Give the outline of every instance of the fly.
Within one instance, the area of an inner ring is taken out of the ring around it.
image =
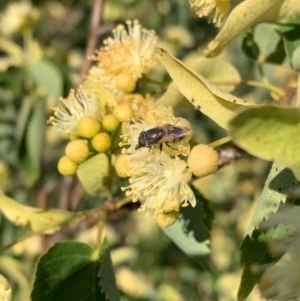
[[[148,130],[146,131],[141,132],[138,138],[138,144],[136,148],[137,149],[141,148],[142,147],[153,147],[157,145],[159,145],[160,150],[162,150],[162,147],[164,143],[169,147],[171,147],[169,143],[175,143],[181,140],[189,134],[189,132],[184,129],[180,127],[168,124],[164,124],[166,125],[156,127]]]

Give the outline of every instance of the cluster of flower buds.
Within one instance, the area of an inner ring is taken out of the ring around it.
[[[114,148],[114,139],[118,139],[117,133],[122,123],[127,122],[133,118],[139,118],[149,103],[153,103],[153,99],[148,95],[144,96],[137,93],[131,93],[134,89],[139,78],[145,73],[149,71],[154,64],[153,53],[157,38],[154,32],[142,28],[138,20],[127,21],[127,28],[119,24],[113,31],[113,37],[104,41],[104,46],[98,50],[93,58],[97,62],[90,70],[86,79],[76,91],[72,90],[67,98],[61,98],[57,107],[54,108],[54,112],[49,121],[55,129],[66,133],[70,140],[65,149],[65,155],[59,160],[58,169],[62,175],[76,175],[77,166],[96,154],[107,152],[115,153],[119,150]]]

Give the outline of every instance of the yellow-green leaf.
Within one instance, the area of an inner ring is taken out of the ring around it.
[[[246,109],[237,115],[230,123],[230,132],[235,143],[250,153],[260,158],[272,161],[277,161],[282,163],[292,169],[298,179],[300,179],[300,110],[295,108],[290,108],[267,105],[269,106],[264,106]]]
[[[155,51],[157,57],[165,67],[177,86],[178,90],[199,110],[213,120],[220,126],[227,129],[229,120],[233,117],[236,110],[249,105],[243,100],[231,94],[221,91],[219,88],[212,84],[206,79],[188,67],[179,60],[170,55],[164,49],[157,48]]]
[[[56,66],[49,60],[44,58],[37,61],[34,61],[28,64],[28,68],[29,74],[36,84],[44,89],[44,91],[50,95],[52,95],[55,100],[63,93],[63,81],[62,76],[60,72]]]
[[[213,84],[217,86],[224,91],[229,92],[233,90],[241,81],[240,75],[237,69],[231,64],[227,61],[222,58],[209,59],[204,57],[200,55],[199,50],[191,53],[183,59],[184,64],[195,71],[200,74],[208,80]],[[176,85],[173,81],[168,87],[166,91],[157,101],[167,106],[175,107],[183,102],[184,98],[182,94],[178,90]]]
[[[200,55],[199,51],[195,51],[186,56],[183,60],[184,64],[195,71],[199,73],[203,76],[213,84],[217,86],[224,91],[229,92],[233,90],[241,81],[240,75],[237,69],[233,65],[221,58],[209,59],[204,57]],[[176,84],[173,81],[168,87],[166,91],[158,100],[158,102],[163,104],[166,106],[170,106],[174,108],[181,105],[183,103],[184,99],[183,95],[178,91]]]
[[[226,45],[240,34],[246,29],[257,23],[265,21],[279,20],[290,15],[299,13],[299,9],[294,9],[299,6],[299,4],[298,0],[244,0],[232,10],[221,30],[212,42],[210,42],[204,52],[205,56],[209,57],[213,57],[221,53]],[[293,9],[293,5],[296,7]]]
[[[0,209],[3,213],[7,219],[17,226],[27,228],[35,232],[41,232],[45,233],[50,234],[56,231],[65,223],[79,216],[79,213],[74,213],[56,209],[43,210],[41,209],[23,205],[8,197],[4,195],[0,195]]]
[[[236,85],[241,84],[241,78],[239,73],[237,69],[227,60],[221,57],[210,59],[203,56],[199,51],[195,51],[186,56],[183,60],[184,64],[198,73],[206,79],[211,83],[216,86],[223,91],[230,92],[235,89]]]
[[[170,107],[174,108],[178,106],[182,103],[184,99],[183,95],[179,92],[177,87],[175,83],[173,82],[169,84],[167,89],[157,101],[157,102],[162,104],[166,106],[170,106]]]
[[[4,255],[2,252],[0,259],[1,272],[0,276],[5,275],[9,279],[10,283],[15,283],[13,284],[18,286],[18,290],[13,292],[14,300],[30,300],[31,285],[30,280],[26,275],[27,271],[26,265],[21,261],[19,257],[14,257],[10,254]],[[1,287],[3,287],[3,283],[1,283]],[[6,299],[6,300],[13,300],[11,299]],[[1,299],[3,301],[5,300],[5,299]]]
[[[280,8],[279,12],[278,13],[278,18],[277,20],[290,17],[292,16],[299,15],[300,13],[300,8],[299,1],[297,0],[285,0]]]
[[[103,189],[103,182],[104,178],[108,175],[109,169],[109,163],[108,158],[106,154],[102,153],[95,156],[89,159],[83,163],[79,165],[77,172],[77,176],[87,192],[93,195],[97,194],[99,192]]]

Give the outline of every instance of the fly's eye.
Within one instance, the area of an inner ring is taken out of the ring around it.
[[[138,138],[138,141],[140,145],[146,145],[145,136],[144,132],[142,132]]]

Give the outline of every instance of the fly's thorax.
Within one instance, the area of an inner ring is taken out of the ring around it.
[[[156,127],[149,130],[141,132],[138,138],[138,147],[143,147],[154,146],[157,144],[161,144],[161,141],[166,133],[164,127]]]

